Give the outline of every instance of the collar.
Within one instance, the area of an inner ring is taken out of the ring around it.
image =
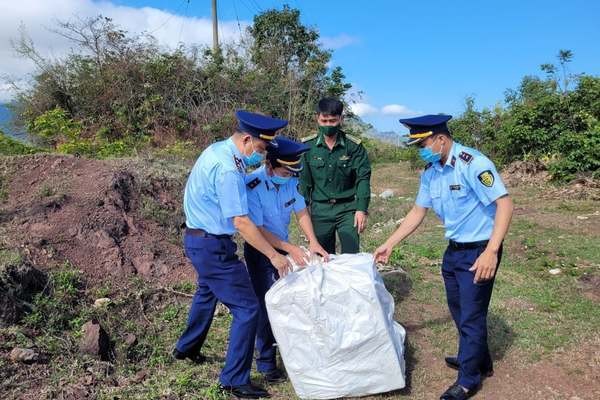
[[[265,165],[263,165],[257,170],[259,175],[258,177],[264,182],[267,189],[267,190],[271,190],[275,188],[275,186],[267,172],[267,169]]]
[[[332,147],[334,148],[338,146],[345,147],[345,133],[340,129],[338,132],[335,145]],[[324,136],[322,133],[318,133],[317,141],[316,141],[315,145],[318,146],[325,146],[325,141]]]
[[[233,137],[231,137],[226,140],[227,145],[231,151],[234,157],[238,159],[242,162],[244,168],[246,168],[246,166],[244,162],[244,157],[233,141]]]
[[[459,143],[453,141],[453,143],[449,153],[448,152],[448,157],[444,165],[442,165],[438,162],[434,163],[433,166],[437,171],[441,171],[447,166],[454,168],[457,160],[457,155],[460,151],[460,147],[461,147]]]
[[[448,157],[444,166],[449,166],[453,168],[455,167],[455,164],[457,160],[458,154],[461,150],[460,149],[461,145],[458,143],[453,141],[453,143],[450,151],[448,155]]]

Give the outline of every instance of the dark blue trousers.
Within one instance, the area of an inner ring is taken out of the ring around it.
[[[272,332],[267,313],[265,302],[265,294],[279,277],[278,272],[264,255],[254,248],[246,243],[244,246],[244,255],[254,290],[258,299],[259,305],[258,321],[256,339],[256,346],[257,354],[256,363],[258,371],[263,373],[276,370],[276,356],[275,339]]]
[[[444,254],[442,266],[442,274],[444,281],[449,309],[458,330],[459,337],[458,356],[458,361],[460,365],[457,383],[468,389],[474,389],[481,383],[481,371],[491,368],[492,362],[487,341],[487,322],[488,308],[494,284],[494,279],[480,284],[473,283],[475,272],[468,271],[485,248],[483,245],[477,248],[469,249],[455,249],[448,247]],[[502,248],[498,254],[498,263],[499,265],[502,254]]]
[[[185,251],[187,256],[191,261],[198,275],[197,290],[192,301],[187,326],[176,345],[178,352],[198,352],[205,340],[213,318],[217,300],[228,307],[233,317],[230,330],[228,348],[224,367],[220,376],[221,385],[234,386],[249,384],[259,308],[258,300],[252,287],[246,267],[236,256],[236,244],[229,238],[202,237],[186,234],[184,238]]]

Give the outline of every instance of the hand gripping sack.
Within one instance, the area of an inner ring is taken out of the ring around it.
[[[393,320],[394,302],[376,268],[372,254],[360,253],[335,256],[325,265],[314,264],[292,273],[276,282],[266,294],[266,304],[269,318],[287,373],[298,396],[304,399],[327,399],[351,396],[360,396],[391,391],[405,387],[404,339],[406,330]]]

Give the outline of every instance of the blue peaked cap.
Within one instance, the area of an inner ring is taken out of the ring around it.
[[[240,131],[252,135],[252,136],[266,141],[273,145],[277,130],[281,129],[288,125],[288,121],[286,120],[276,118],[243,110],[237,110],[235,114],[238,121],[238,126]]]
[[[297,142],[289,138],[283,136],[279,136],[274,139],[275,144],[274,146],[270,145],[267,149],[267,158],[273,167],[281,166],[296,174],[302,170],[302,154],[310,149],[308,146],[302,143]]]
[[[408,145],[415,144],[436,133],[443,132],[449,132],[447,125],[447,122],[453,117],[450,115],[436,114],[438,115],[426,115],[418,117],[402,119],[398,120],[409,129],[409,133],[408,138],[409,138]]]

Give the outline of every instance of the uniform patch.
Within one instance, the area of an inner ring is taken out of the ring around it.
[[[452,167],[455,167],[456,159],[456,157],[454,156],[452,156],[451,161],[451,163],[450,163]]]
[[[449,187],[451,191],[457,190],[461,190],[461,185],[457,184],[452,184],[454,185],[450,185]]]
[[[472,155],[466,152],[462,151],[463,152],[459,153],[459,158],[463,161],[468,164],[472,161],[473,157]]]
[[[293,198],[291,199],[283,205],[286,207],[288,207],[296,202],[296,198]]]
[[[494,177],[493,173],[489,170],[486,170],[479,174],[478,177],[479,181],[485,186],[488,187],[492,187],[492,186],[494,182]]]
[[[256,178],[247,183],[247,186],[251,189],[253,189],[260,184],[261,180],[258,178]]]
[[[303,142],[306,142],[316,138],[318,135],[319,134],[315,134],[305,137],[301,138],[302,143]]]
[[[341,161],[345,161],[350,159],[350,156],[346,155],[342,155],[339,159]]]
[[[237,168],[239,172],[243,172],[244,170],[244,166],[243,161],[239,158],[235,156],[233,156],[236,168]]]

